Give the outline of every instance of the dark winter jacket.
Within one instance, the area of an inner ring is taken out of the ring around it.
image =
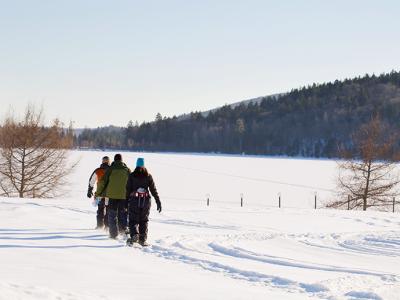
[[[126,198],[129,199],[131,195],[132,194],[138,190],[139,188],[143,188],[151,192],[152,196],[155,198],[156,202],[159,202],[160,200],[154,181],[152,177],[145,168],[136,168],[129,176],[129,178],[126,187]]]
[[[114,161],[111,166],[106,172],[102,179],[100,180],[98,190],[100,192],[95,195],[104,194],[105,192],[105,197],[112,199],[126,199],[126,186],[130,171],[128,167],[121,161]]]
[[[89,188],[90,186],[93,190],[94,185],[97,183],[97,185],[96,194],[101,197],[103,197],[106,195],[100,193],[99,186],[100,186],[99,183],[105,174],[107,169],[110,167],[107,163],[102,163],[99,168],[95,169],[91,176],[90,175],[89,184]]]

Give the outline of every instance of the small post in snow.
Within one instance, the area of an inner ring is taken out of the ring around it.
[[[210,194],[208,194],[206,195],[207,199],[207,206],[209,206],[210,202]]]
[[[314,196],[315,203],[314,208],[317,209],[317,192],[315,192],[314,194],[315,198]]]
[[[281,194],[279,191],[278,195],[279,201],[279,208],[281,208]]]
[[[393,197],[393,214],[395,211],[395,197]]]
[[[241,198],[241,207],[243,207],[243,193],[240,194]]]
[[[348,208],[346,209],[350,210],[350,195],[348,195]]]

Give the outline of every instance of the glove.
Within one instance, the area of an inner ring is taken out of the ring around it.
[[[156,201],[157,209],[158,212],[161,213],[162,209],[161,203],[158,199],[158,201]]]
[[[92,198],[93,194],[93,187],[89,186],[88,188],[87,195],[88,198]]]

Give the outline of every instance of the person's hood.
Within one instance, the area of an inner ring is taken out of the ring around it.
[[[149,174],[146,168],[142,167],[136,167],[133,173],[132,173],[134,178],[135,176],[136,178],[141,177],[148,177],[149,175]]]
[[[110,166],[110,165],[106,163],[102,163],[100,166],[100,168],[105,169],[109,168]]]
[[[121,161],[114,161],[111,165],[111,166],[122,167],[127,167],[125,163]]]

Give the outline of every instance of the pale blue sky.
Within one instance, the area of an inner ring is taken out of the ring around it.
[[[299,86],[371,73],[387,72],[393,69],[400,70],[400,1],[321,1],[314,0],[292,1],[236,1],[232,0],[172,1],[31,0],[0,1],[0,113],[4,114],[11,104],[18,113],[28,102],[43,104],[48,118],[58,117],[67,122],[73,119],[76,127],[105,125],[109,124],[126,125],[129,120],[152,120],[157,112],[167,116],[198,110],[205,110],[228,103],[268,94],[283,92]]]

